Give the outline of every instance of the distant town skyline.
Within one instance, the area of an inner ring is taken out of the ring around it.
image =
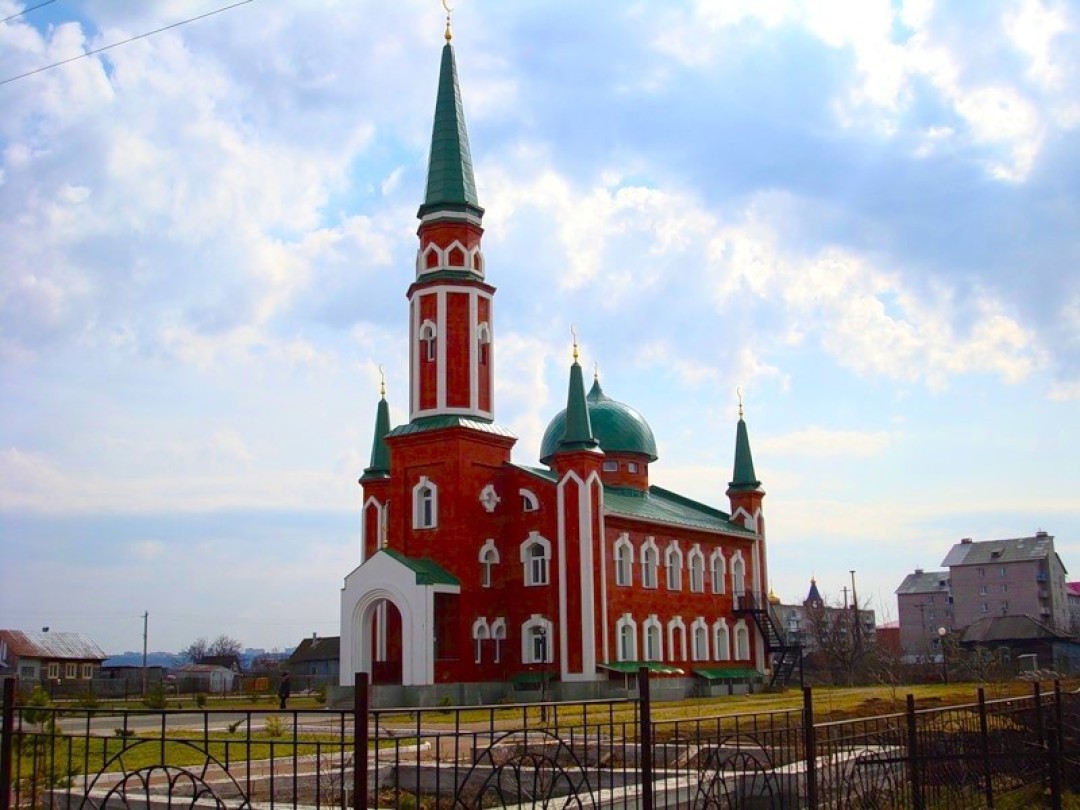
[[[935,569],[952,543],[1050,533],[1072,579],[1080,579],[1080,138],[1080,10],[1068,2],[1013,0],[988,5],[879,0],[755,3],[524,4],[471,0],[454,11],[454,40],[484,222],[487,277],[498,289],[496,420],[518,436],[514,461],[535,465],[544,426],[564,405],[573,323],[586,369],[597,369],[606,393],[643,413],[659,441],[651,482],[724,509],[740,385],[767,519],[770,586],[788,604],[804,598],[812,574],[826,598],[840,599],[855,569],[859,596],[883,623],[897,619],[894,590],[914,568]],[[394,425],[407,421],[406,303],[402,293],[412,274],[445,12],[436,0],[325,0],[301,4],[248,4],[0,86],[0,381],[0,627],[83,631],[107,651],[142,649],[143,612],[148,610],[150,649],[180,650],[200,636],[230,635],[248,646],[284,648],[312,635],[338,636],[338,590],[358,555],[360,490],[383,373]],[[221,8],[213,2],[113,4],[76,0],[44,6],[0,0],[0,81]]]

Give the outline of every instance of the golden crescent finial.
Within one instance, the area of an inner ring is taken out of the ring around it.
[[[576,364],[579,358],[576,328],[574,324],[571,324],[570,330],[572,334],[573,346],[573,359]]]
[[[742,386],[737,387],[738,409],[738,414],[740,419],[742,419],[744,414],[743,407],[743,395]]]
[[[378,367],[380,375],[380,395],[385,399],[386,392],[385,375],[383,365],[380,364]]]
[[[453,36],[451,26],[451,15],[453,11],[453,7],[448,4],[447,0],[441,0],[443,8],[446,12],[446,26],[444,36],[447,43],[451,42]]]
[[[594,381],[598,381],[599,373],[599,369],[598,362],[597,362],[595,363],[594,364]]]

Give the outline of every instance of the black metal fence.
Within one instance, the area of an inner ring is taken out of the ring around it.
[[[981,689],[971,705],[918,709],[910,696],[905,711],[854,720],[815,722],[813,692],[804,689],[801,709],[767,713],[702,715],[669,719],[654,716],[647,674],[640,674],[637,700],[386,710],[369,709],[366,679],[360,675],[352,711],[129,711],[17,706],[12,682],[5,683],[0,754],[0,810],[15,808],[195,808],[310,807],[463,808],[500,807],[781,808],[935,808],[1062,806],[1063,797],[1080,789],[1080,694],[1033,685],[1031,695],[988,701]]]

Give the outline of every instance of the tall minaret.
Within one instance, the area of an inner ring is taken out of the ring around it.
[[[438,416],[462,416],[488,422],[493,421],[493,375],[494,357],[493,302],[495,288],[485,283],[481,246],[483,209],[479,207],[448,21],[437,94],[425,199],[419,209],[418,248],[415,279],[407,293],[410,306],[410,422]]]

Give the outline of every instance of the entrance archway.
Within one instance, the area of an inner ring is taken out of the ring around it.
[[[368,639],[371,668],[371,683],[376,684],[402,684],[403,643],[401,614],[395,604],[388,599],[382,599],[369,607],[361,621],[365,622],[366,628],[363,633]]]

